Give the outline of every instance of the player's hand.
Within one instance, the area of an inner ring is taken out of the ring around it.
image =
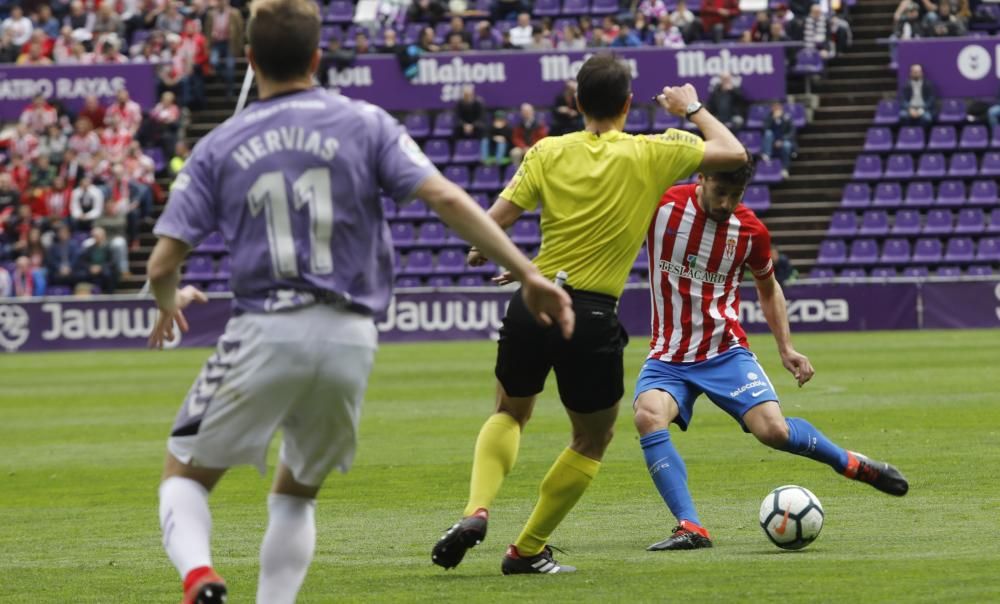
[[[193,302],[204,303],[208,301],[204,293],[190,285],[177,290],[175,297],[175,306],[170,309],[159,309],[158,317],[148,341],[149,347],[155,349],[162,349],[164,342],[172,342],[175,336],[174,331],[174,323],[184,333],[189,332],[189,325],[182,311]]]
[[[815,373],[815,371],[808,358],[794,350],[791,350],[781,355],[782,365],[796,378],[799,388],[812,379]]]
[[[510,271],[505,271],[499,275],[492,277],[490,281],[499,286],[507,285],[516,281],[516,279]]]
[[[488,260],[479,249],[473,246],[470,249],[467,256],[467,264],[472,267],[477,267],[485,265]]]
[[[657,102],[668,112],[679,117],[686,117],[687,107],[691,104],[698,101],[698,94],[692,84],[686,84],[678,87],[664,87],[662,93],[656,96]]]
[[[522,297],[528,309],[540,324],[548,326],[554,323],[558,325],[565,339],[570,339],[573,333],[575,324],[575,316],[570,298],[566,291],[552,282],[546,279],[539,273],[535,272],[523,280]]]

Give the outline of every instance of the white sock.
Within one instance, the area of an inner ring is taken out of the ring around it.
[[[208,505],[208,491],[199,483],[191,479],[176,476],[168,478],[162,482],[159,489],[160,505],[159,511],[161,527],[163,534],[163,544],[169,558],[179,572],[183,581],[191,570],[204,566],[211,566],[210,547],[211,517]]]
[[[273,493],[268,496],[269,522],[260,550],[260,571],[257,598],[257,604],[294,604],[298,592],[303,582],[314,553],[316,538],[315,515],[315,499]]]

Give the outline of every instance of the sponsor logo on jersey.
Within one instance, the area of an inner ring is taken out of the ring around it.
[[[729,396],[733,398],[740,396],[742,394],[755,388],[762,388],[766,389],[770,386],[764,380],[756,379],[745,384],[735,390],[730,392]],[[753,397],[759,396],[760,393],[755,394],[751,393]]]
[[[696,268],[697,257],[692,255],[687,258],[687,265],[681,265],[665,260],[659,260],[659,270],[682,277],[698,281],[716,284],[724,284],[728,276],[722,273],[714,272]]]

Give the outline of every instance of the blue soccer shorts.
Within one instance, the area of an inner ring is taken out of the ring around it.
[[[647,359],[642,367],[635,390],[635,400],[644,392],[651,390],[661,390],[670,394],[678,404],[679,414],[675,421],[682,430],[686,430],[692,418],[695,400],[704,393],[718,406],[738,421],[745,432],[750,432],[742,420],[744,414],[755,406],[767,401],[778,401],[776,391],[752,352],[740,346],[708,360],[694,363],[670,363],[654,359]]]

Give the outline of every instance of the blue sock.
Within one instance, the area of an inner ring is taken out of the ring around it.
[[[669,509],[678,520],[687,520],[701,526],[687,484],[687,474],[684,462],[670,440],[669,430],[663,429],[640,437],[640,444],[643,450],[647,468],[656,487]]]
[[[847,451],[832,442],[806,420],[799,418],[786,418],[789,435],[789,440],[782,450],[819,461],[830,466],[839,473],[843,473],[848,463]]]

